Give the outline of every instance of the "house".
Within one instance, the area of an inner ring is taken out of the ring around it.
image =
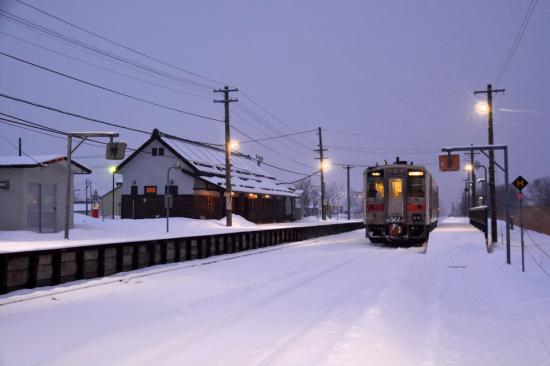
[[[29,230],[44,233],[61,231],[64,227],[66,202],[67,174],[66,156],[60,155],[52,155],[30,156],[0,157],[0,230]],[[70,179],[71,187],[69,207],[70,211],[70,227],[73,227],[73,200],[74,174],[90,174],[92,171],[72,159],[71,177]]]
[[[149,139],[117,167],[117,173],[123,175],[122,202],[122,218],[149,218],[165,216],[165,192],[171,192],[174,204],[170,210],[170,216],[212,219],[218,219],[225,216],[225,151],[222,147],[174,137],[162,133],[155,129]],[[259,223],[288,221],[297,218],[296,199],[300,193],[293,185],[282,182],[263,170],[255,160],[248,156],[240,153],[232,153],[232,184],[233,212],[253,222]],[[171,167],[169,181],[167,172]],[[178,163],[180,168],[175,168]]]

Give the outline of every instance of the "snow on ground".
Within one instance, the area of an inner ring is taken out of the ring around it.
[[[316,225],[322,223],[340,223],[346,221],[328,220],[323,222],[317,217],[309,217],[289,223],[265,224],[258,225],[251,222],[238,215],[233,215],[233,227],[225,227],[225,218],[218,220],[203,220],[178,217],[170,218],[170,232],[166,233],[166,218],[133,220],[127,219],[122,220],[118,219],[97,219],[81,214],[74,214],[75,228],[70,230],[70,240],[63,240],[64,232],[50,233],[39,233],[28,231],[0,231],[0,253],[77,246],[158,239],[223,233],[230,231],[238,231],[288,227]]]
[[[20,291],[0,297],[0,365],[15,365],[243,365],[550,365],[550,278],[527,257],[527,273],[521,273],[519,250],[519,230],[512,231],[513,245],[512,266],[507,265],[504,246],[498,245],[492,254],[486,254],[482,233],[466,224],[465,219],[449,218],[431,234],[427,254],[420,254],[420,248],[394,248],[368,244],[363,230],[302,242],[182,263],[153,267],[100,279],[76,282],[55,287]],[[550,236],[530,233],[540,248],[550,253]],[[550,262],[542,263],[543,252],[529,242],[529,248],[540,263],[550,270]]]

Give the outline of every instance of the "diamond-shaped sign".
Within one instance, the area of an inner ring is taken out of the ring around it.
[[[528,181],[523,178],[522,176],[518,176],[512,183],[520,192],[528,185]]]

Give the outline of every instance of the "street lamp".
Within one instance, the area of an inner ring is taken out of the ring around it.
[[[331,162],[329,160],[325,159],[324,158],[320,165],[320,169],[324,172],[330,170],[331,166]]]
[[[482,168],[484,171],[484,181],[483,188],[484,186],[483,193],[484,191],[483,198],[483,204],[487,206],[488,202],[486,195],[487,195],[487,187],[488,183],[487,176],[487,168],[479,162],[477,160],[474,164],[474,168],[477,169]]]
[[[114,221],[115,215],[115,174],[117,170],[117,167],[115,166],[110,166],[109,169],[109,171],[112,175],[112,218]]]
[[[168,234],[169,230],[169,214],[170,206],[172,205],[173,201],[172,196],[170,192],[170,171],[173,169],[180,169],[180,164],[178,160],[175,165],[168,168],[167,173],[166,189],[165,196],[166,219],[166,231]]]
[[[475,106],[476,112],[480,115],[486,115],[489,113],[490,109],[490,107],[488,103],[484,101],[478,101]]]
[[[232,152],[234,152],[238,151],[240,145],[239,141],[235,140],[231,140],[229,143],[229,147]]]

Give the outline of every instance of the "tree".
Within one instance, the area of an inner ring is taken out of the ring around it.
[[[299,182],[299,183],[295,184],[296,188],[302,191],[302,193],[300,197],[303,209],[304,209],[304,216],[308,216],[311,212],[312,207],[314,212],[318,205],[319,195],[318,188],[312,183],[311,178],[309,178]]]
[[[332,217],[333,211],[335,208],[336,212],[341,205],[341,201],[344,196],[342,190],[343,190],[341,184],[340,186],[334,182],[333,182],[326,187],[325,197],[327,205],[327,213],[329,217]]]
[[[495,189],[496,197],[497,217],[505,218],[506,201],[508,201],[510,211],[514,210],[514,209],[518,208],[519,204],[517,196],[517,190],[511,183],[508,188],[508,196],[506,199],[505,190],[505,185],[497,185]]]
[[[527,196],[536,206],[540,206],[550,208],[550,177],[541,177],[543,178],[538,178],[531,182],[527,188]]]

